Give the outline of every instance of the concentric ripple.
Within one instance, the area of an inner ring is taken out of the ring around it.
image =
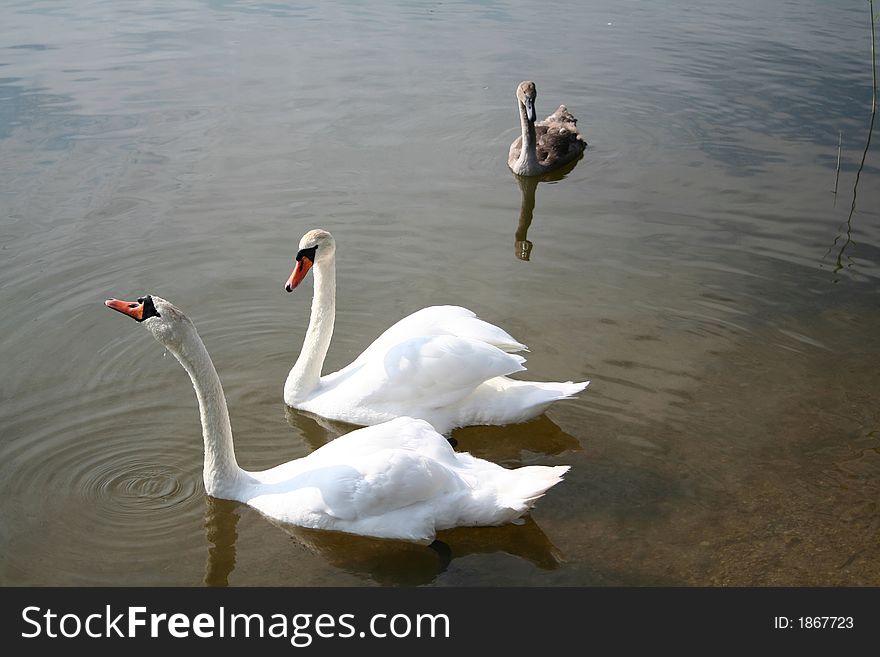
[[[185,503],[198,492],[198,476],[168,463],[157,464],[140,460],[147,455],[136,453],[131,455],[114,454],[91,464],[95,469],[82,472],[82,480],[74,483],[97,501],[106,503],[110,513],[122,517],[173,509]]]
[[[151,394],[142,395],[137,410],[121,400],[117,391],[106,386],[86,395],[58,401],[50,415],[43,406],[21,409],[8,424],[14,433],[0,444],[0,480],[15,483],[16,491],[2,495],[4,525],[0,534],[13,572],[20,570],[23,581],[75,584],[82,578],[95,584],[94,562],[104,563],[105,573],[97,578],[113,584],[124,572],[127,582],[149,579],[180,559],[202,563],[204,546],[204,495],[201,481],[202,451],[200,430],[195,410],[150,404]],[[152,393],[160,396],[164,391],[153,386]],[[142,571],[144,575],[132,577],[132,571]]]

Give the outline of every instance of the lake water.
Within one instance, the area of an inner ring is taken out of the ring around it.
[[[880,178],[875,141],[859,178],[855,211],[849,216],[871,109],[870,21],[866,2],[713,0],[699,3],[621,0],[590,2],[345,2],[308,5],[221,0],[166,0],[143,5],[105,0],[4,2],[0,9],[0,581],[4,585],[816,585],[880,585]],[[331,230],[338,243],[338,317],[325,373],[345,365],[391,322],[427,304],[463,304],[530,346],[528,376],[540,380],[593,380],[587,391],[523,426],[458,430],[458,448],[506,465],[570,464],[570,474],[541,500],[524,525],[443,532],[438,549],[278,527],[243,505],[206,498],[201,479],[202,445],[195,397],[185,372],[144,330],[102,306],[104,298],[160,294],[186,311],[195,322],[225,383],[241,466],[255,470],[302,456],[348,429],[285,409],[281,389],[308,324],[311,278],[291,296],[283,290],[301,234],[316,226]],[[540,117],[565,102],[591,146],[562,179],[524,184],[506,169],[507,149],[519,130],[514,91],[525,78],[536,81]]]

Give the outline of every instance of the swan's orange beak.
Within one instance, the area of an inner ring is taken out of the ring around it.
[[[286,283],[285,288],[287,292],[292,292],[302,281],[314,263],[308,256],[303,255],[298,259],[291,275]]]
[[[144,307],[144,303],[138,302],[132,302],[120,300],[113,298],[115,299],[109,299],[104,302],[104,305],[112,309],[129,316],[139,322],[143,320]]]

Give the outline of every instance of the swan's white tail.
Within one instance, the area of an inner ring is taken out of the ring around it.
[[[523,387],[531,389],[525,395],[523,410],[529,415],[536,415],[542,413],[555,401],[570,398],[584,390],[589,385],[590,381],[580,382],[530,382],[523,382]]]
[[[557,399],[568,398],[582,391],[588,387],[590,381],[576,382],[569,381],[567,382],[559,382],[539,383],[538,385],[547,390],[551,390],[559,393]]]
[[[504,506],[522,514],[530,508],[553,486],[561,482],[565,473],[569,470],[571,466],[524,466],[511,471],[505,482],[499,486],[499,501]]]

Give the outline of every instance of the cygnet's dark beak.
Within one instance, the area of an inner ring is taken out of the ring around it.
[[[536,122],[536,116],[534,104],[534,98],[526,97],[525,101],[525,105],[527,117],[529,121],[533,123]]]

